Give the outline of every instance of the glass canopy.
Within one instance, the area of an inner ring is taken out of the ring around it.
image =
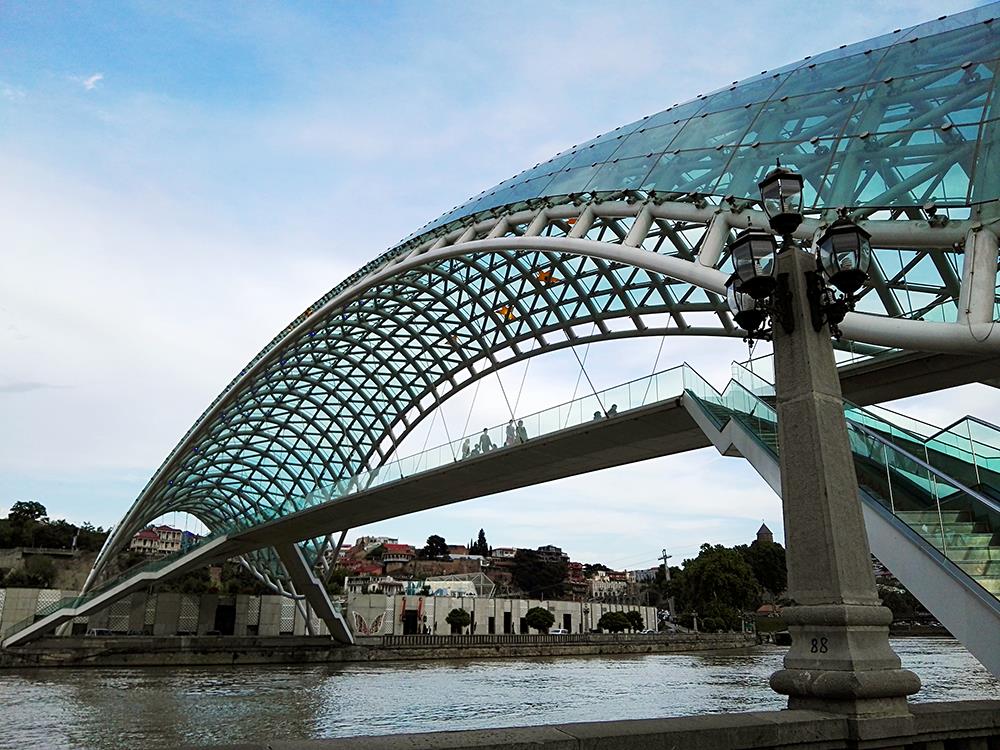
[[[580,193],[638,190],[677,197],[694,193],[757,199],[757,183],[780,156],[782,164],[801,172],[806,179],[805,206],[814,209],[843,206],[888,207],[922,206],[932,200],[940,207],[962,206],[1000,199],[997,169],[989,169],[998,140],[994,83],[1000,48],[999,4],[992,4],[817,55],[752,77],[611,131],[559,154],[480,194],[421,229],[419,234],[471,214],[532,199]]]

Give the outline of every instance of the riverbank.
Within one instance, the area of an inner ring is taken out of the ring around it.
[[[355,645],[343,645],[320,636],[241,637],[223,636],[182,636],[160,637],[126,636],[92,637],[53,637],[42,639],[24,647],[0,650],[0,669],[80,667],[228,666],[233,665],[299,664],[575,656],[628,654],[653,654],[745,649],[755,645],[753,634],[696,634],[640,635],[582,634],[557,636],[536,635],[416,636],[392,636],[360,638]]]

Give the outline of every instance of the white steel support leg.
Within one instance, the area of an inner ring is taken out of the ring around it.
[[[331,601],[322,583],[318,580],[308,564],[299,545],[292,543],[286,543],[275,547],[281,561],[298,592],[302,594],[319,617],[323,620],[334,639],[344,643],[353,643],[353,637],[346,623]]]
[[[628,234],[623,242],[624,245],[634,247],[641,247],[648,234],[654,218],[652,214],[650,206],[646,205],[638,214]]]
[[[969,232],[966,240],[958,308],[958,323],[988,323],[993,322],[996,290],[998,247],[998,237],[994,232],[984,226]]]
[[[697,260],[700,265],[708,267],[715,267],[718,263],[728,238],[731,226],[728,213],[718,213],[708,226],[701,245]]]
[[[547,225],[549,221],[547,210],[541,209],[536,215],[529,225],[525,232],[525,236],[536,236],[540,235]]]
[[[588,205],[581,214],[568,234],[568,238],[581,238],[585,236],[593,224],[595,217],[595,213],[592,205]]]

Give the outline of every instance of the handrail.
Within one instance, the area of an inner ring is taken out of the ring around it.
[[[1000,513],[1000,504],[975,490],[970,488],[949,475],[942,472],[923,460],[881,436],[875,431],[863,425],[851,422],[851,426],[879,442],[890,447],[896,452],[915,463],[929,473],[934,475],[945,483],[956,488],[989,507],[996,512]]]

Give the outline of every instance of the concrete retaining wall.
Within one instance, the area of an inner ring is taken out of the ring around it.
[[[595,635],[572,638],[561,636],[475,636],[444,639],[425,638],[426,643],[419,643],[420,638],[364,638],[355,646],[343,646],[326,637],[230,637],[208,636],[156,637],[53,637],[41,639],[23,647],[0,650],[0,668],[68,667],[193,666],[248,664],[317,663],[484,658],[508,658],[663,653],[747,648],[754,645],[752,637],[735,634],[657,636]]]
[[[216,613],[219,605],[235,607],[235,625],[232,636],[249,636],[305,635],[308,631],[303,611],[291,600],[274,594],[264,596],[162,593],[139,592],[130,595],[104,609],[85,617],[75,619],[67,632],[83,633],[95,629],[108,630],[122,634],[130,633],[157,636],[172,636],[180,634],[204,635],[216,628]],[[62,597],[76,596],[76,591],[29,588],[0,589],[0,635]],[[314,624],[315,634],[328,635],[325,624],[316,620]]]
[[[517,750],[648,750],[655,748],[682,750],[863,750],[995,750],[1000,747],[1000,701],[963,701],[959,702],[914,704],[909,718],[850,720],[838,715],[808,711],[779,711],[739,713],[660,719],[548,725],[532,727],[302,741],[275,741],[223,746],[229,750]]]

